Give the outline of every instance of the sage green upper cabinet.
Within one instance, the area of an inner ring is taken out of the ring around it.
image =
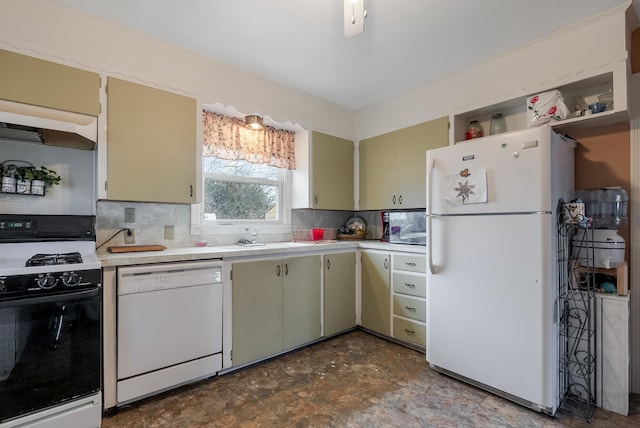
[[[107,83],[108,105],[107,114],[107,170],[108,178],[107,195],[109,200],[179,203],[197,203],[195,192],[197,153],[197,106],[196,99],[110,77]]]
[[[308,208],[338,210],[354,210],[354,141],[312,131],[309,140],[309,145],[296,145],[296,168],[294,176],[293,208]]]
[[[94,116],[98,116],[100,112],[99,96],[100,78],[98,74],[48,61],[0,49],[0,99],[27,104]]]
[[[424,208],[426,204],[426,151],[430,149],[448,145],[448,116],[360,141],[359,146],[359,184],[360,192],[359,209],[363,210]]]

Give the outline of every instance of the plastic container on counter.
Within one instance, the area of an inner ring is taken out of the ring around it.
[[[620,187],[615,187],[607,187],[595,189],[579,190],[575,192],[575,197],[581,200],[585,205],[585,215],[592,218],[594,229],[616,229],[627,224],[627,211],[628,197],[626,191]]]

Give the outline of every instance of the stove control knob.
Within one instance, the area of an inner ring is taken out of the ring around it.
[[[6,291],[7,287],[6,282],[6,277],[0,277],[0,292],[5,291]]]
[[[82,278],[76,273],[72,271],[70,272],[64,272],[62,276],[62,281],[65,286],[69,287],[73,287],[79,284]]]
[[[54,278],[51,274],[39,274],[38,278],[36,280],[37,283],[40,288],[45,289],[49,289],[53,288],[56,284],[58,279]]]

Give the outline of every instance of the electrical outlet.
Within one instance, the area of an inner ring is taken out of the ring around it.
[[[127,244],[134,244],[135,242],[135,237],[134,230],[132,229],[128,229],[124,231],[124,243]]]
[[[124,222],[127,223],[134,223],[135,221],[135,208],[133,207],[125,207],[124,210]]]
[[[173,240],[174,238],[174,225],[165,225],[164,232],[164,239],[167,240]]]

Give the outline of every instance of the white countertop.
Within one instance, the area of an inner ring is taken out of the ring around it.
[[[242,257],[262,257],[270,255],[311,252],[329,252],[350,249],[370,249],[386,251],[396,251],[426,254],[426,247],[413,245],[393,244],[377,241],[326,241],[282,242],[275,242],[257,246],[222,245],[218,246],[169,248],[161,251],[132,252],[128,253],[111,253],[106,250],[97,251],[102,267],[182,261],[210,259],[222,259]]]

